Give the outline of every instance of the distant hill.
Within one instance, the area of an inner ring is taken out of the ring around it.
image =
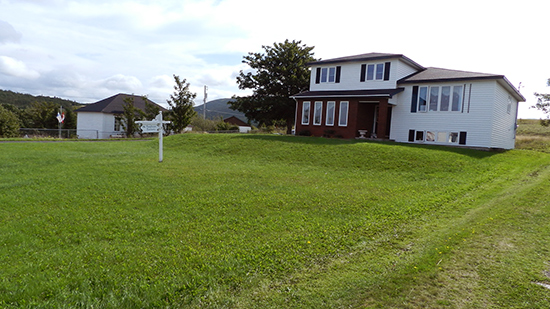
[[[30,105],[34,102],[44,102],[44,101],[56,103],[61,105],[66,108],[80,106],[81,104],[77,102],[59,98],[57,97],[39,96],[35,96],[28,94],[17,93],[12,91],[0,89],[0,104],[11,104],[15,106],[20,108],[24,108]]]
[[[220,116],[224,119],[229,117],[234,116],[240,119],[245,122],[248,122],[248,120],[243,113],[230,109],[228,103],[234,99],[228,98],[219,99],[210,101],[206,103],[206,119],[218,119]],[[194,106],[194,109],[198,115],[203,115],[204,105]]]

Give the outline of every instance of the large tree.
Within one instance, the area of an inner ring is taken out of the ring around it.
[[[537,98],[537,103],[533,106],[532,107],[540,110],[546,114],[547,115],[547,119],[541,119],[541,125],[548,126],[550,123],[550,94],[546,94],[534,93],[534,94]],[[546,85],[550,86],[550,79],[549,78]]]
[[[140,132],[139,125],[134,121],[141,120],[146,114],[140,109],[135,106],[134,96],[129,96],[124,98],[123,111],[120,123],[124,129],[127,138],[134,137],[135,133]],[[141,98],[146,102],[147,102],[146,96]]]
[[[232,109],[243,112],[248,119],[255,120],[261,124],[272,125],[282,120],[286,123],[287,133],[290,134],[294,123],[295,111],[295,101],[290,96],[308,89],[310,74],[306,63],[317,60],[313,57],[313,47],[309,47],[299,41],[292,41],[286,40],[282,43],[276,43],[272,46],[262,46],[266,53],[249,53],[242,62],[249,65],[252,71],[246,73],[241,70],[237,80],[240,89],[253,89],[253,95],[242,97],[234,97],[235,101],[229,102]]]
[[[176,84],[174,87],[174,92],[167,101],[170,107],[170,109],[167,114],[167,119],[171,121],[170,128],[174,133],[181,133],[189,124],[196,113],[193,107],[194,103],[193,101],[196,97],[196,93],[192,93],[189,89],[189,83],[186,82],[186,79],[180,79],[178,75],[173,75]]]

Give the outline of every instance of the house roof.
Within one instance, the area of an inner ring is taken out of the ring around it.
[[[232,117],[225,118],[223,121],[227,123],[233,124],[239,126],[251,126],[240,119],[234,116],[230,116]]]
[[[319,91],[307,91],[291,96],[293,98],[305,98],[328,97],[385,97],[392,98],[396,94],[402,92],[405,88],[397,88],[395,89],[382,89],[360,90],[341,90]]]
[[[424,67],[405,56],[401,54],[380,53],[374,52],[372,53],[368,53],[350,56],[329,59],[323,60],[315,61],[308,63],[309,66],[331,64],[345,62],[372,61],[398,58],[415,68],[420,70],[424,69]]]
[[[127,98],[134,97],[134,106],[144,111],[145,111],[145,102],[142,96],[131,95],[127,94],[118,94],[99,101],[98,102],[89,104],[74,111],[77,112],[96,112],[116,114],[120,114],[124,112],[124,108],[123,107],[125,103],[124,100]],[[161,111],[166,111],[166,109],[152,101],[148,99],[145,100],[149,103],[156,105],[160,108]]]
[[[405,84],[429,82],[452,82],[461,81],[478,80],[489,79],[496,80],[512,94],[513,94],[518,101],[525,101],[525,99],[517,89],[508,81],[504,75],[500,75],[484,73],[455,70],[431,67],[426,68],[426,69],[408,76],[398,81],[397,84]]]

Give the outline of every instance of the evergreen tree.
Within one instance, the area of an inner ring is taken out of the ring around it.
[[[167,101],[170,107],[166,117],[171,123],[169,127],[175,133],[181,133],[189,124],[196,113],[193,107],[194,103],[193,101],[196,97],[196,93],[192,93],[189,89],[189,83],[186,83],[186,79],[180,79],[178,75],[173,75],[176,84],[174,87],[174,92]]]

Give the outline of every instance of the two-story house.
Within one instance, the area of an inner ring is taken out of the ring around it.
[[[387,139],[404,142],[474,147],[514,149],[518,101],[524,103],[525,99],[519,92],[503,75],[499,75],[452,70],[422,66],[402,54],[369,53],[359,55],[318,61],[308,64],[311,68],[310,90],[292,96],[297,101],[295,134],[347,138],[370,138]]]

